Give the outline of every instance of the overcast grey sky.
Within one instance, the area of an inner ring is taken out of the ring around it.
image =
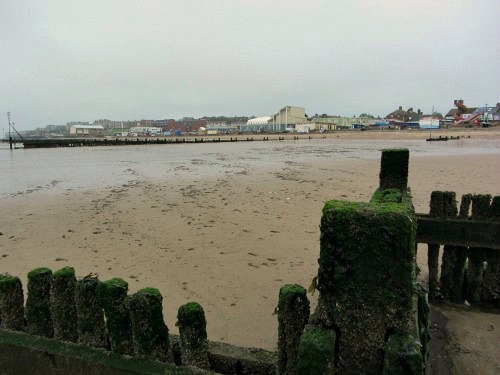
[[[223,115],[270,115],[286,105],[305,106],[307,114],[324,113],[350,116],[364,112],[383,116],[400,106],[445,112],[453,105],[453,99],[463,98],[468,106],[494,105],[500,98],[500,0],[330,0],[326,1],[150,0],[83,1],[61,0],[0,0],[0,98],[1,124],[7,124],[6,112],[10,111],[18,129],[29,129],[48,124],[64,124],[70,121],[93,121],[100,118],[119,120],[178,118],[184,116]]]

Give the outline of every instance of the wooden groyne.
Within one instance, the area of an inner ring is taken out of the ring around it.
[[[312,136],[299,137],[301,136],[293,136],[293,138],[281,136],[267,136],[229,137],[225,136],[223,137],[190,137],[182,138],[178,137],[150,138],[116,138],[112,139],[104,138],[80,138],[44,139],[26,139],[22,141],[25,149],[40,148],[75,147],[117,146],[140,145],[162,145],[185,144],[212,143],[246,142],[259,141],[277,141],[307,139],[312,139]]]
[[[428,243],[429,291],[429,297],[431,301],[446,300],[456,303],[466,303],[478,306],[500,307],[500,196],[493,197],[487,194],[466,194],[461,197],[460,207],[458,207],[455,192],[445,191],[433,191],[431,195],[429,215],[417,215],[418,224],[417,237],[417,243]],[[439,273],[439,262],[441,247],[442,251],[441,269]]]
[[[457,136],[456,137],[452,136],[448,137],[448,136],[440,136],[437,138],[433,138],[431,137],[426,139],[426,141],[444,141],[453,140],[457,140],[467,137],[462,136],[463,137]],[[470,136],[469,136],[466,138],[470,138]]]

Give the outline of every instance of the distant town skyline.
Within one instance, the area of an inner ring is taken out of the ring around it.
[[[309,1],[190,1],[76,0],[0,1],[0,42],[2,49],[0,84],[0,124],[6,129],[8,110],[19,131],[47,125],[107,118],[115,121],[212,116],[270,116],[285,105],[305,107],[308,115],[327,113],[334,115],[350,116],[366,113],[382,117],[399,107],[419,109],[424,113],[435,111],[445,113],[452,107],[454,99],[463,99],[468,106],[494,106],[500,99],[500,52],[497,41],[500,34],[500,3],[496,0],[424,0],[417,2],[406,0],[388,0],[380,3],[369,0]]]

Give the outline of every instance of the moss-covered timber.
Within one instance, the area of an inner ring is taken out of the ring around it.
[[[383,375],[390,375],[423,374],[424,372],[424,363],[421,351],[421,345],[419,339],[409,334],[396,334],[389,337],[384,349],[384,362]]]
[[[334,364],[335,332],[331,330],[326,330],[316,326],[308,326],[302,336],[298,350],[298,354],[295,374],[308,375],[330,375],[335,373]]]
[[[194,366],[205,369],[209,369],[210,367],[208,356],[208,344],[206,328],[206,320],[204,311],[201,305],[196,302],[190,302],[179,307],[177,317],[177,325],[179,330],[182,358],[182,364],[187,365]]]
[[[386,149],[382,151],[381,160],[381,165],[379,179],[379,187],[381,190],[390,189],[397,189],[406,192],[408,180],[408,173],[409,149]]]
[[[111,346],[111,350],[116,353],[133,355],[131,323],[128,307],[125,301],[127,297],[128,289],[128,283],[120,278],[114,278],[104,282],[100,282],[97,290],[101,305],[104,309],[106,320],[106,325]]]
[[[428,258],[429,280],[429,298],[431,301],[435,299],[437,295],[439,288],[438,278],[440,245],[436,244],[428,243]],[[433,191],[431,194],[429,216],[434,217],[442,217],[443,213],[443,191]]]
[[[456,255],[455,256],[455,263],[451,275],[451,286],[449,292],[450,301],[457,303],[463,303],[465,299],[463,291],[464,287],[464,278],[468,251],[467,247],[457,246],[455,248]],[[472,194],[463,194],[458,215],[459,220],[468,218],[472,199]]]
[[[443,251],[441,267],[440,286],[440,291],[444,299],[449,299],[451,292],[454,288],[453,281],[454,268],[456,264],[456,255],[457,257],[456,247],[451,245],[443,245]],[[442,193],[444,198],[443,207],[443,218],[456,218],[458,213],[457,208],[456,196],[455,192],[446,191]]]
[[[129,307],[133,336],[134,354],[161,361],[166,361],[168,357],[169,344],[168,329],[163,319],[162,304],[162,297],[159,291],[154,288],[144,288],[129,297],[127,302]]]
[[[469,248],[468,259],[466,295],[468,301],[475,304],[479,304],[480,300],[480,291],[483,278],[485,254],[485,248]],[[477,194],[479,195],[473,195],[472,200],[471,218],[476,220],[487,219],[490,213],[490,207],[491,195]]]
[[[418,331],[421,348],[422,358],[425,364],[427,364],[429,356],[429,348],[431,336],[430,333],[430,309],[428,301],[428,292],[422,286],[420,283],[416,283],[415,285],[418,302]]]
[[[489,220],[493,220],[497,221],[500,220],[500,196],[494,196],[492,199],[492,201],[490,207],[490,211],[488,216]]]
[[[59,341],[38,336],[34,336],[19,332],[0,330],[0,367],[2,375],[37,374],[64,375],[143,375],[158,374],[179,375],[212,374],[212,372],[190,367],[178,366],[168,363],[163,363],[142,358],[119,355],[111,352],[74,343]]]
[[[77,319],[75,296],[76,277],[74,268],[70,267],[65,267],[52,274],[52,278],[50,300],[50,309],[53,322],[54,332],[54,338],[60,340],[72,342],[77,342],[78,338]]]
[[[76,290],[76,303],[78,318],[78,337],[79,343],[98,348],[107,348],[107,338],[104,317],[104,313],[97,294],[97,290],[99,283],[97,277],[89,276],[77,281]]]
[[[417,234],[417,241],[420,243],[443,243],[460,247],[489,248],[500,250],[500,221],[486,220],[477,220],[461,218],[451,219],[434,218],[427,215],[417,214],[418,225]]]
[[[28,273],[28,282],[27,287],[28,293],[26,303],[26,324],[27,332],[31,334],[52,338],[54,334],[53,325],[50,309],[50,292],[51,288],[52,272],[49,268],[41,267],[33,270]]]
[[[306,294],[306,289],[299,285],[295,284],[287,284],[280,288],[278,308],[278,359],[277,370],[278,374],[295,374],[298,348],[303,330],[308,321],[310,312],[310,304]]]
[[[381,373],[383,365],[383,347],[388,333],[405,333],[414,325],[413,306],[415,271],[415,244],[416,222],[410,198],[402,191],[401,196],[401,203],[377,203],[377,196],[387,196],[380,191],[374,195],[371,203],[358,203],[335,201],[330,201],[325,204],[321,224],[320,252],[318,278],[319,302],[316,317],[311,319],[314,323],[331,330],[335,330],[338,350],[335,367],[340,373]]]
[[[0,328],[10,329],[11,330],[20,331],[24,329],[24,300],[22,284],[19,278],[15,276],[5,275],[0,275]]]
[[[500,307],[500,250],[487,248],[483,250],[484,252],[485,260],[487,264],[484,273],[480,290],[479,292],[482,305],[487,305],[496,307]],[[496,221],[500,221],[500,196],[496,196],[492,199],[488,214],[487,220]]]

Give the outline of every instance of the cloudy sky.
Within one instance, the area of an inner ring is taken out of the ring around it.
[[[70,121],[157,119],[210,115],[269,115],[286,105],[304,106],[308,115],[325,113],[350,116],[364,112],[383,116],[400,106],[447,112],[456,98],[463,98],[469,106],[495,105],[500,99],[500,0],[328,0],[324,1],[240,0],[36,0],[0,0],[0,107],[2,124],[7,124],[6,112],[10,111],[18,129],[29,129],[48,124],[64,124]]]

